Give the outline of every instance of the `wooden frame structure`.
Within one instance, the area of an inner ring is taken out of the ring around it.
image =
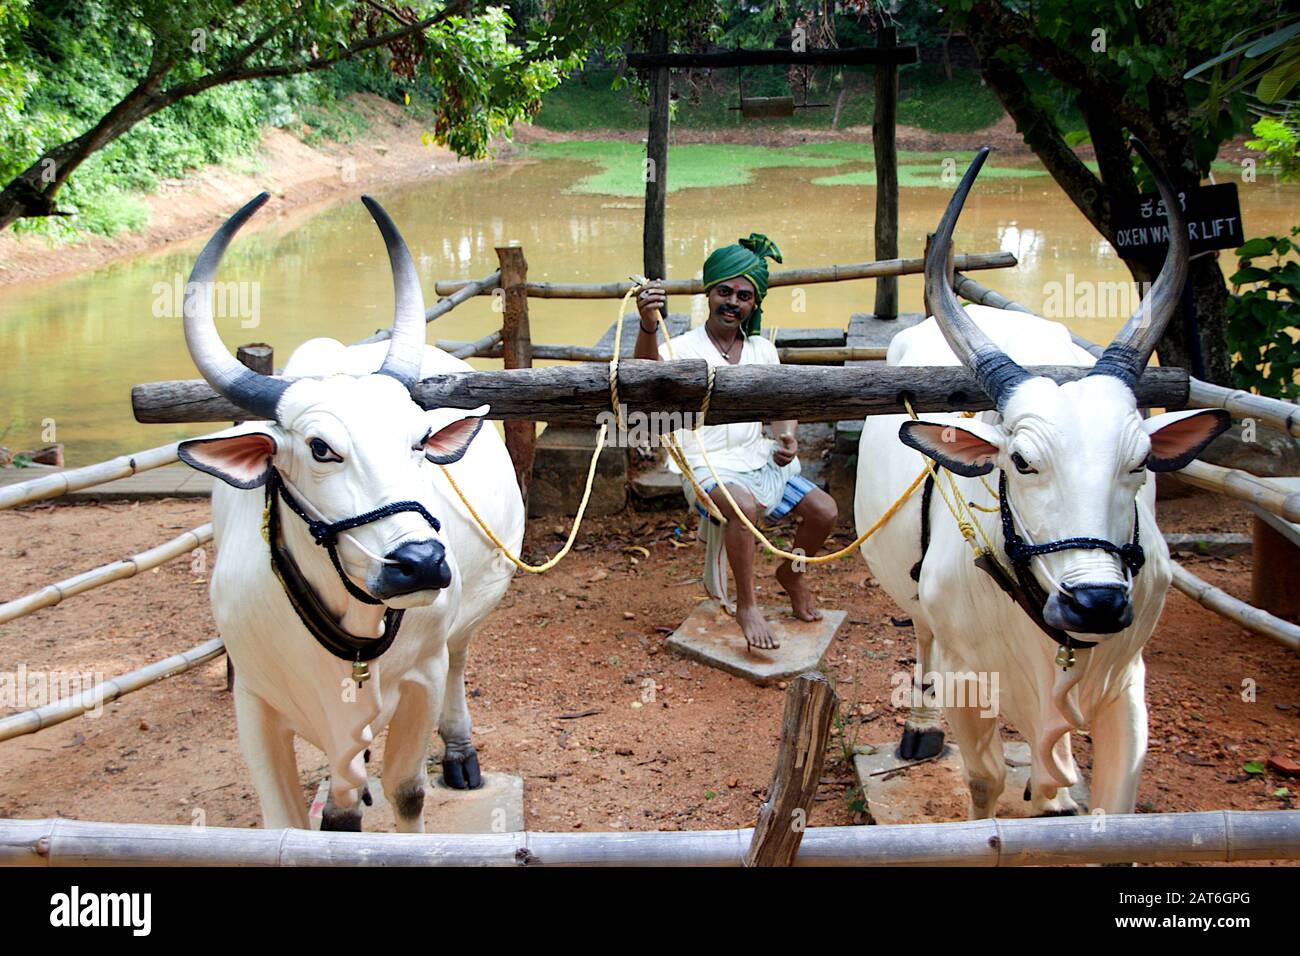
[[[703,68],[720,69],[762,65],[802,65],[875,66],[875,94],[873,126],[873,149],[877,173],[876,216],[874,225],[875,255],[880,260],[895,258],[898,246],[899,202],[896,135],[899,66],[917,63],[917,47],[897,45],[896,29],[882,26],[876,46],[797,51],[784,49],[742,49],[709,53],[669,54],[667,31],[655,31],[648,52],[629,54],[627,65],[648,72],[649,93],[646,185],[643,230],[643,263],[645,276],[657,278],[667,275],[664,242],[667,191],[669,110],[671,95],[670,71],[674,68]],[[896,319],[898,312],[897,279],[888,276],[877,282],[874,312],[879,318]]]

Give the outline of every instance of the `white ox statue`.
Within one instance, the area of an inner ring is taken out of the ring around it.
[[[294,735],[305,738],[327,754],[332,789],[321,823],[325,829],[360,829],[362,800],[367,801],[365,758],[376,735],[388,728],[382,778],[400,830],[422,832],[426,761],[435,727],[444,741],[443,779],[460,789],[482,786],[464,689],[467,646],[474,630],[504,595],[515,569],[498,558],[435,464],[446,464],[506,545],[517,550],[523,538],[524,512],[509,456],[494,428],[480,428],[486,410],[424,409],[409,394],[422,375],[470,370],[464,362],[426,344],[423,298],[411,256],[391,219],[371,198],[362,197],[385,240],[394,279],[395,320],[390,341],[349,347],[325,338],[298,347],[283,371],[293,382],[255,374],[229,355],[213,326],[210,286],[228,241],[267,198],[264,193],[231,217],[214,235],[195,262],[185,306],[185,337],[195,365],[215,390],[259,419],[214,437],[181,443],[182,460],[223,480],[213,490],[217,558],[210,583],[214,617],[236,669],[235,702],[240,742],[260,798],[265,827],[309,826],[295,761]]]
[[[1163,268],[1148,297],[1098,361],[1073,343],[1064,325],[1027,315],[977,306],[962,308],[949,283],[947,259],[956,219],[988,150],[981,151],[960,183],[938,228],[926,266],[926,293],[935,316],[894,336],[887,357],[889,365],[966,365],[997,407],[971,419],[956,414],[867,418],[861,437],[855,506],[858,531],[870,526],[915,478],[927,455],[953,475],[961,499],[992,508],[992,513],[970,511],[994,550],[990,557],[1017,573],[1004,577],[1010,592],[979,566],[939,494],[917,495],[861,548],[872,572],[889,595],[912,615],[917,639],[917,684],[943,679],[948,687],[974,676],[999,692],[991,709],[973,693],[940,695],[935,687],[915,686],[899,755],[915,760],[940,753],[944,737],[936,697],[962,754],[971,818],[993,817],[1007,775],[997,724],[998,708],[1030,743],[1032,765],[1027,797],[1036,816],[1078,812],[1067,788],[1078,781],[1069,731],[1088,727],[1093,747],[1091,798],[1094,811],[1132,813],[1147,742],[1142,649],[1157,624],[1171,577],[1168,552],[1154,516],[1154,472],[1182,468],[1231,422],[1225,411],[1181,411],[1142,419],[1132,390],[1175,308],[1187,271],[1187,234],[1176,197],[1144,147],[1134,142],[1156,178],[1167,209],[1171,242]],[[1092,366],[1085,378],[1065,384],[1024,372],[1024,365]],[[980,482],[996,468],[1004,509]],[[922,507],[928,505],[928,548],[922,553]]]

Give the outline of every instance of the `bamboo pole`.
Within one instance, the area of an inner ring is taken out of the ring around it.
[[[451,352],[452,356],[462,360],[495,352],[499,358],[502,348],[502,330],[497,330],[472,343],[459,343],[459,347]]]
[[[225,651],[221,638],[214,638],[192,649],[100,683],[94,687],[70,698],[25,711],[0,719],[0,741],[34,733],[94,710],[103,704],[169,677],[205,663]],[[0,838],[0,864],[6,862],[2,838]]]
[[[993,407],[971,372],[960,366],[895,367],[872,364],[836,367],[777,365],[716,366],[707,424],[795,419],[802,421],[832,421],[876,414],[905,414],[904,397],[919,411],[977,411]],[[490,404],[489,419],[528,419],[590,427],[612,406],[607,365],[587,364],[538,368],[446,373],[428,377],[413,387],[412,398],[424,408],[472,408]],[[709,388],[709,371],[704,360],[665,361],[626,359],[619,362],[618,381],[620,401],[633,409],[685,414],[699,412]],[[201,379],[136,385],[131,394],[137,420],[149,423],[224,420],[240,413]],[[1187,376],[1183,369],[1149,368],[1136,385],[1139,406],[1181,407],[1186,400]],[[1033,366],[1028,371],[1060,382],[1077,381],[1090,371],[1078,366]]]
[[[0,488],[0,510],[59,496],[176,462],[179,441],[79,468],[65,470],[28,481]]]
[[[769,278],[769,288],[923,273],[924,258],[894,259],[772,272]],[[529,297],[583,299],[622,298],[630,287],[628,281],[599,284],[556,283],[527,283],[526,288]],[[954,260],[957,270],[974,270],[1013,267],[1018,263],[1014,254],[1003,252],[956,255]],[[682,280],[665,280],[662,284],[668,295],[690,295],[704,293],[702,278]],[[438,295],[452,295],[465,288],[467,283],[460,281],[445,281],[434,284]],[[477,294],[492,294],[492,289],[483,288]]]
[[[1178,479],[1196,487],[1216,492],[1240,500],[1249,502],[1263,509],[1278,515],[1288,521],[1300,523],[1300,491],[1294,491],[1242,470],[1223,467],[1200,461],[1195,461],[1173,473]]]
[[[1300,439],[1300,405],[1282,400],[1216,385],[1192,378],[1190,384],[1188,407],[1209,408],[1223,408],[1238,420],[1251,419]]]
[[[498,270],[483,278],[463,283],[460,290],[442,299],[424,312],[426,324],[436,320],[464,302],[486,290],[490,293],[500,280],[500,271]],[[354,344],[367,344],[380,341],[385,341],[391,338],[391,328],[385,328]]]
[[[1009,299],[1000,293],[982,285],[959,272],[954,277],[953,290],[959,295],[975,303],[1005,310],[1034,314],[1030,309]]]
[[[1176,562],[1171,561],[1174,587],[1205,607],[1251,631],[1268,637],[1293,651],[1300,652],[1300,627],[1244,602],[1201,579]]]
[[[44,608],[56,605],[68,598],[159,566],[208,542],[212,537],[213,525],[207,523],[153,548],[124,559],[107,564],[43,587],[22,597],[0,604],[0,625]]]
[[[753,829],[661,832],[406,834],[109,823],[61,819],[0,819],[0,865],[72,867],[107,866],[741,866]],[[1016,866],[1114,863],[1197,863],[1300,859],[1300,810],[1120,814],[895,825],[823,827],[806,829],[795,863],[799,866]]]
[[[886,347],[844,347],[829,347],[777,348],[781,363],[814,365],[857,360],[883,360],[888,352]],[[609,362],[613,357],[612,349],[605,349],[601,347],[534,343],[532,347],[532,357],[538,360],[586,362]],[[502,350],[495,333],[473,343],[457,340],[436,340],[435,346],[459,357],[502,358]]]
[[[1252,419],[1295,437],[1300,437],[1300,406],[1295,403],[1208,383],[1196,378],[1191,378],[1187,408],[1221,408],[1229,412],[1235,419]],[[972,302],[1009,310],[1035,314],[1023,306],[965,276],[958,276],[955,285],[956,292]],[[1099,358],[1103,351],[1102,347],[1072,332],[1072,341]]]

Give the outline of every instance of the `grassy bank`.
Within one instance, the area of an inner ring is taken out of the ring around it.
[[[669,148],[669,193],[691,188],[711,188],[742,185],[752,181],[758,169],[793,166],[826,169],[828,173],[810,180],[815,185],[875,185],[871,144],[850,142],[829,142],[773,147],[739,144],[687,144]],[[604,140],[576,140],[528,145],[525,154],[532,158],[576,161],[593,164],[597,170],[577,180],[567,191],[571,193],[638,197],[644,195],[644,146],[638,143]],[[938,186],[955,181],[975,152],[954,150],[939,152],[899,151],[899,181],[904,186]],[[990,164],[980,173],[983,179],[1034,177],[1047,175],[1041,166],[1016,167]]]
[[[840,110],[839,128],[870,125],[874,109],[873,78],[868,70],[846,69],[834,74],[828,69],[813,70],[805,98],[800,73],[792,90],[786,71],[774,68],[747,68],[739,78],[736,70],[723,70],[693,84],[691,77],[679,75],[674,79],[675,100],[673,122],[682,128],[727,130],[748,123],[734,107],[738,106],[742,81],[746,96],[794,96],[796,103],[827,104],[818,108],[798,109],[793,117],[761,121],[769,124],[818,129],[830,129],[835,105],[846,83],[849,91]],[[982,86],[976,73],[957,71],[949,81],[939,66],[919,65],[901,70],[898,123],[941,133],[977,132],[997,121],[1003,111],[993,92]],[[632,130],[645,128],[645,107],[628,87],[613,90],[614,70],[594,69],[570,77],[547,97],[535,124],[557,132],[578,132],[596,129]]]

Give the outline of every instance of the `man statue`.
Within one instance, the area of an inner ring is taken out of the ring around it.
[[[800,475],[795,420],[772,421],[774,440],[765,438],[761,422],[703,426],[696,437],[684,429],[676,434],[699,486],[710,495],[727,521],[724,534],[711,525],[706,533],[725,543],[725,552],[736,581],[736,616],[750,648],[773,649],[779,646],[758,607],[754,584],[754,565],[757,543],[726,500],[702,457],[701,446],[737,504],[756,526],[760,514],[773,521],[792,513],[802,521],[794,539],[793,552],[812,556],[821,548],[835,524],[838,509],[831,496]],[[704,325],[672,339],[672,356],[678,359],[703,359],[711,365],[779,364],[779,357],[773,344],[758,334],[768,279],[767,257],[782,262],[779,250],[766,236],[755,233],[733,245],[716,249],[703,264],[703,281],[708,300],[708,317]],[[657,347],[656,313],[667,304],[660,280],[652,280],[637,293],[640,328],[634,355],[641,359],[669,359],[668,345]],[[790,598],[793,613],[799,620],[812,621],[822,618],[801,569],[783,559],[774,576]],[[716,562],[713,579],[723,581],[716,596],[727,604],[725,572],[715,546],[710,549],[710,568]],[[684,480],[687,497],[705,515],[688,481]],[[670,470],[680,472],[670,459]]]

